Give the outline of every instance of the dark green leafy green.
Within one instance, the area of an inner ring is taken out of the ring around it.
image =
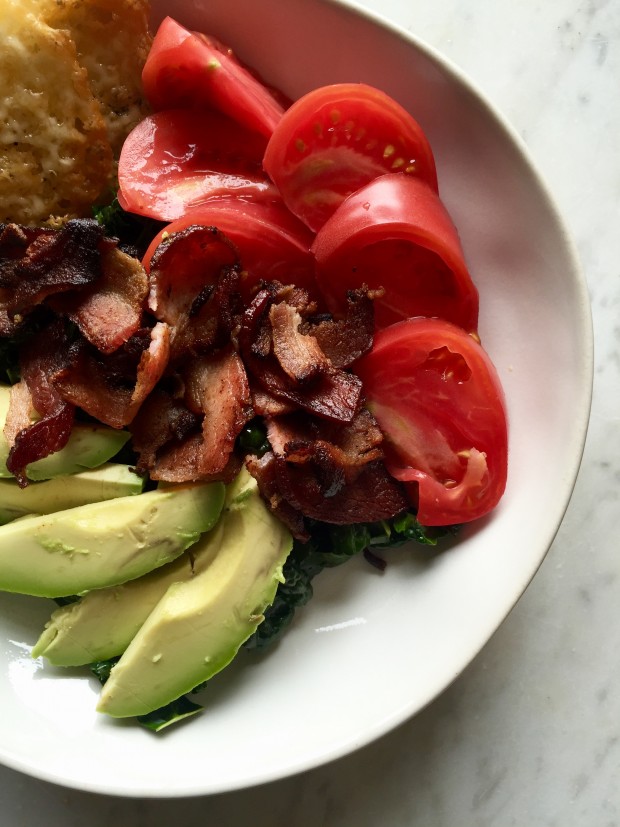
[[[159,732],[172,724],[201,712],[203,707],[195,703],[185,696],[183,696],[178,699],[157,710],[142,716],[138,716],[137,720],[142,726],[155,732]]]
[[[107,204],[94,206],[92,210],[93,217],[105,228],[107,235],[118,239],[121,247],[131,247],[138,257],[142,257],[154,237],[165,225],[153,219],[125,212],[120,205],[116,196],[116,187],[110,194],[110,200]]]
[[[262,420],[256,418],[249,422],[242,430],[237,439],[237,447],[241,452],[253,454],[260,457],[270,449],[270,445],[267,438],[267,433]]]

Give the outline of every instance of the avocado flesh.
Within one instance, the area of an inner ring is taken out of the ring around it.
[[[40,596],[58,597],[119,584],[141,576],[175,559],[216,523],[223,504],[225,489],[222,483],[210,483],[160,491],[155,491],[77,507],[47,515],[27,516],[0,527],[0,590]]]
[[[255,484],[227,505],[221,519],[223,539],[214,561],[202,572],[186,582],[171,585],[111,672],[101,694],[98,710],[115,717],[143,715],[167,704],[210,678],[230,663],[245,640],[249,638],[263,619],[263,612],[273,601],[278,585],[283,581],[282,568],[292,546],[292,537],[286,528],[269,511],[259,495]]]
[[[191,558],[186,554],[148,574],[120,585],[91,591],[87,593],[78,601],[65,605],[54,611],[32,652],[33,659],[43,655],[54,666],[79,666],[115,657],[123,653],[168,589],[173,583],[185,581],[202,572],[211,563],[221,544],[223,532],[221,520],[214,528],[192,547]]]
[[[32,481],[48,480],[58,476],[71,474],[98,467],[112,458],[129,441],[130,435],[127,431],[113,429],[103,425],[87,424],[74,424],[67,445],[59,451],[52,454],[27,466],[26,475]],[[9,406],[10,386],[0,385],[0,478],[13,478],[6,465],[10,449],[3,433]]]
[[[211,563],[221,544],[223,522],[219,523],[192,548],[191,559],[186,555],[144,576],[120,585],[88,592],[80,600],[64,606],[54,612],[32,651],[32,657],[44,656],[51,664],[58,666],[78,666],[115,657],[123,653],[172,583],[187,580],[200,573]],[[239,503],[246,494],[253,491],[254,481],[247,472],[242,472],[225,490],[225,508],[235,502]],[[165,483],[161,488],[169,489]]]
[[[33,483],[22,489],[14,480],[0,479],[0,526],[28,514],[47,514],[95,502],[99,502],[119,497],[140,494],[144,486],[144,479],[135,474],[128,466],[114,463],[106,463],[98,468],[79,473],[62,476],[46,481]]]

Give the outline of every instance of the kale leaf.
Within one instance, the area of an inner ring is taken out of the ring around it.
[[[163,228],[165,224],[150,218],[126,212],[120,205],[114,189],[110,194],[110,200],[107,204],[94,206],[92,210],[93,217],[104,227],[107,235],[118,239],[120,248],[140,258],[144,255],[149,245],[157,233]]]

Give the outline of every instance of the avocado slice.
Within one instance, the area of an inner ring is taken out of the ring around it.
[[[223,504],[225,489],[223,483],[207,483],[162,491],[158,490],[72,508],[49,515],[26,516],[0,527],[0,590],[40,596],[59,597],[117,584],[136,578],[175,559],[216,523]]]
[[[278,584],[283,582],[282,568],[292,547],[292,537],[283,524],[267,509],[253,481],[225,507],[221,521],[223,539],[214,560],[201,572],[189,580],[171,585],[112,670],[101,694],[98,710],[115,717],[144,715],[172,701],[211,677],[229,664],[242,644],[264,619],[263,612],[273,601]]]
[[[62,476],[46,481],[33,483],[22,490],[14,480],[0,479],[0,526],[28,514],[47,514],[66,509],[120,497],[141,494],[145,481],[126,465],[113,463],[106,463],[98,468],[74,474]]]
[[[29,465],[26,470],[27,477],[33,481],[47,480],[62,475],[72,474],[97,467],[108,461],[126,444],[130,437],[129,432],[110,428],[104,425],[92,424],[75,424],[73,428],[67,445],[59,451]],[[13,478],[6,465],[10,449],[3,432],[9,407],[10,386],[0,385],[0,478]]]
[[[33,658],[43,656],[52,664],[58,666],[77,666],[111,658],[123,653],[172,583],[188,580],[205,570],[220,549],[223,533],[221,521],[191,549],[191,557],[184,555],[144,576],[120,585],[89,591],[80,600],[61,607],[54,612],[32,651]],[[244,471],[226,489],[225,508],[235,502],[239,503],[247,493],[253,491],[254,479]],[[170,488],[166,483],[159,488]]]
[[[123,653],[168,589],[174,583],[188,580],[201,572],[210,564],[220,548],[223,532],[221,520],[214,528],[192,547],[191,556],[185,553],[175,560],[141,577],[119,585],[88,592],[79,600],[58,608],[52,615],[31,653],[33,658],[43,656],[54,666],[77,666],[110,659]]]

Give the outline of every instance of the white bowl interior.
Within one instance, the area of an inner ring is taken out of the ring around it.
[[[578,468],[589,414],[592,367],[590,316],[586,291],[567,235],[544,188],[512,132],[472,88],[470,84],[436,54],[393,29],[342,4],[309,0],[178,0],[174,4],[154,0],[155,16],[170,12],[186,25],[216,34],[293,98],[318,85],[336,81],[364,81],[385,89],[411,111],[427,131],[437,157],[441,193],[459,229],[469,265],[481,293],[481,334],[504,383],[510,419],[510,472],[506,496],[492,517],[464,531],[453,548],[436,556],[414,550],[390,551],[388,569],[382,576],[360,559],[318,577],[315,598],[275,650],[262,657],[242,653],[239,662],[213,681],[203,696],[206,713],[158,737],[134,726],[110,722],[95,713],[96,682],[76,671],[60,672],[30,660],[28,653],[52,607],[47,601],[0,595],[0,707],[3,712],[0,760],[25,772],[74,787],[127,795],[185,795],[223,791],[275,779],[343,755],[382,734],[423,707],[455,678],[486,642],[523,591],[548,549],[566,508]]]

